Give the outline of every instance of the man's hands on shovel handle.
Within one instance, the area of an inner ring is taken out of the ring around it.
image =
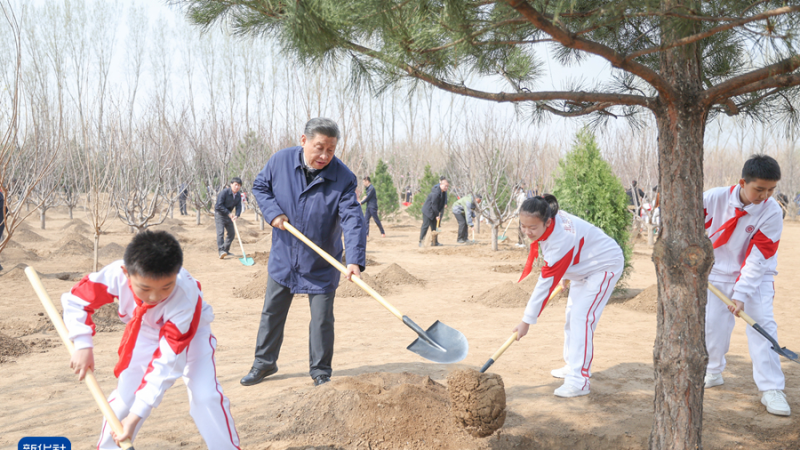
[[[352,276],[354,275],[360,277],[361,275],[360,269],[358,265],[356,264],[348,264],[347,267],[347,271],[345,275],[345,276],[348,280],[352,282]]]
[[[74,373],[79,375],[79,380],[83,381],[88,371],[94,371],[95,366],[92,348],[85,348],[83,349],[75,350],[70,359],[70,368],[73,369]]]
[[[283,224],[285,223],[283,222],[288,222],[288,217],[284,214],[282,214],[278,216],[269,224],[274,228],[275,228],[286,231],[286,229]]]
[[[740,312],[744,311],[744,304],[742,301],[736,300],[732,300],[735,306],[727,306],[728,310],[733,314],[738,317]]]
[[[121,423],[123,429],[122,434],[119,435],[112,430],[112,436],[118,446],[123,441],[132,439],[135,430],[141,418],[133,413],[129,413],[121,422]]]
[[[517,333],[517,337],[516,340],[518,341],[527,334],[530,326],[531,325],[523,321],[522,321],[511,331]]]

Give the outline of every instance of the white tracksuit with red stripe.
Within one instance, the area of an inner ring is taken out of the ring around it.
[[[562,278],[571,280],[566,312],[564,352],[564,359],[570,370],[564,382],[581,390],[589,390],[593,352],[593,337],[600,316],[624,268],[623,252],[617,243],[597,227],[573,215],[559,211],[551,225],[539,241],[545,263],[536,286],[525,310],[523,321],[534,325],[545,306],[547,300]]]
[[[214,317],[212,308],[203,301],[200,285],[185,269],[181,269],[177,277],[175,288],[168,298],[145,312],[128,367],[120,373],[117,388],[108,398],[110,405],[120,420],[132,412],[146,420],[153,408],[157,407],[166,391],[178,377],[183,377],[189,393],[190,413],[209,449],[239,449],[239,440],[229,408],[229,402],[217,380],[214,355],[216,348],[216,339],[211,332],[210,323]],[[119,260],[85,277],[70,292],[61,295],[65,322],[76,349],[92,348],[95,328],[91,315],[102,306],[119,299],[119,315],[124,323],[130,322],[136,306],[142,302],[135,298],[127,278],[122,271],[123,260]],[[111,427],[104,421],[97,449],[118,449],[111,435]],[[139,432],[144,420],[140,420],[135,433]]]
[[[722,225],[735,216],[737,208],[748,213],[740,217],[728,241],[714,249],[715,261],[708,280],[731,299],[743,301],[745,311],[768,333],[777,339],[777,325],[773,316],[774,277],[777,273],[777,251],[783,225],[781,206],[772,197],[759,204],[743,205],[740,198],[740,185],[715,188],[704,193],[705,227],[713,243],[720,239],[722,232],[716,233]],[[726,305],[708,290],[705,333],[709,361],[706,372],[713,374],[723,373],[726,363],[725,355],[729,349],[731,335],[735,325],[735,318],[727,309]],[[750,355],[753,363],[753,376],[759,391],[784,390],[785,380],[781,367],[779,356],[770,349],[771,344],[749,325],[746,330]]]

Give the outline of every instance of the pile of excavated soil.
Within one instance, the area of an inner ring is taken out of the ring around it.
[[[53,246],[57,248],[62,246],[66,244],[71,241],[74,241],[84,247],[88,247],[93,250],[94,242],[85,236],[85,235],[73,232],[69,232],[61,237]]]
[[[630,300],[620,303],[625,308],[648,313],[657,313],[657,298],[658,292],[657,285],[654,284],[646,289]]]
[[[21,244],[20,244],[14,240],[9,240],[6,244],[5,248],[26,248]]]
[[[447,378],[449,396],[451,404],[451,411],[457,424],[465,429],[472,435],[476,437],[487,437],[503,426],[506,416],[506,398],[503,380],[499,375],[482,373],[472,369],[462,369],[450,373]]]
[[[39,333],[55,333],[55,329],[51,322],[44,312],[41,312],[21,317],[8,318],[0,321],[0,333],[15,338],[19,338]],[[60,308],[56,308],[60,311]]]
[[[32,251],[21,248],[7,248],[2,251],[1,255],[4,261],[37,261],[41,259],[37,254]]]
[[[241,288],[235,287],[233,289],[233,296],[237,298],[244,298],[248,299],[263,298],[266,291],[267,282],[269,278],[268,270],[264,269],[256,273],[248,284]]]
[[[495,272],[504,273],[516,273],[521,274],[524,268],[524,264],[506,264],[502,265],[496,265],[492,266],[491,270]]]
[[[98,253],[99,257],[104,259],[113,260],[122,259],[126,248],[118,244],[112,242],[104,246],[100,249]]]
[[[27,345],[20,340],[0,333],[0,363],[2,363],[10,361],[17,357],[27,353],[30,351]]]
[[[93,313],[92,319],[96,326],[96,332],[111,332],[123,329],[125,325],[121,320],[118,313],[119,305],[117,301],[104,305]]]
[[[40,242],[48,240],[40,235],[29,229],[18,229],[13,232],[12,239],[13,241],[22,242]]]
[[[540,269],[535,267],[530,274],[521,282],[506,281],[498,284],[481,294],[471,296],[465,299],[464,302],[475,303],[479,303],[491,307],[508,308],[525,307],[529,300],[538,280]],[[569,289],[567,284],[567,288],[563,290],[550,301],[547,303],[547,307],[564,302],[568,297]]]
[[[255,263],[260,265],[267,266],[268,264],[270,251],[266,251],[264,252],[255,252],[252,256],[253,259]]]
[[[325,448],[392,449],[418,450],[441,449],[453,450],[474,447],[475,440],[457,426],[451,415],[447,389],[429,378],[409,373],[370,373],[353,377],[338,377],[323,386],[293,392],[280,402],[285,406],[278,412],[275,425],[269,424],[274,440],[301,441],[301,448],[321,446]]]
[[[86,223],[80,219],[72,219],[60,229],[63,231],[85,235],[88,234],[93,234],[94,232],[91,226]]]
[[[84,221],[80,219],[76,218],[70,220],[61,227],[61,230],[67,230],[67,229],[75,226],[79,226],[83,225],[88,227],[88,224]]]
[[[11,268],[7,268],[3,271],[1,276],[0,274],[0,279],[4,280],[23,281],[27,280],[27,276],[25,275],[24,270],[28,264],[20,263]],[[6,250],[4,250],[3,253],[4,255]]]
[[[85,242],[77,240],[70,240],[51,253],[52,256],[61,257],[90,256],[93,254],[93,244],[89,243],[87,246]]]
[[[366,272],[362,273],[361,277],[363,281],[380,294],[385,295],[397,290],[398,287],[412,285],[424,285],[424,281],[413,276],[397,264],[392,263],[376,275],[372,275]],[[336,292],[336,297],[363,297],[369,295],[354,283],[341,279],[339,286]]]

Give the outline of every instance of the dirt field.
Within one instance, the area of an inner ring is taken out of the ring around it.
[[[385,222],[387,238],[381,239],[376,229],[368,246],[369,274],[390,302],[425,328],[438,319],[462,331],[470,341],[469,356],[453,366],[432,364],[404,349],[416,336],[370,297],[341,295],[336,304],[336,337],[333,382],[316,389],[308,375],[308,309],[304,297],[298,297],[288,319],[278,374],[257,386],[243,387],[237,381],[250,370],[262,299],[252,282],[266,269],[264,253],[255,266],[245,267],[235,258],[217,260],[212,218],[206,216],[198,227],[193,216],[176,217],[160,228],[174,232],[184,243],[186,267],[202,283],[206,301],[214,307],[216,318],[211,327],[218,339],[217,374],[229,397],[243,449],[565,449],[646,449],[653,414],[652,349],[657,321],[653,311],[655,275],[646,246],[637,245],[626,297],[615,298],[605,311],[597,331],[591,396],[563,400],[552,395],[562,381],[551,377],[549,371],[562,366],[563,299],[550,305],[526,338],[512,346],[490,370],[502,376],[507,398],[505,426],[489,438],[476,438],[456,426],[447,406],[446,377],[454,369],[479,368],[506,338],[523,313],[517,293],[507,290],[504,298],[491,298],[491,288],[517,280],[526,251],[512,247],[516,236],[502,244],[500,252],[491,252],[486,229],[474,245],[456,246],[455,221],[447,221],[439,238],[444,248],[417,248],[418,223],[408,218]],[[17,264],[32,264],[41,274],[54,301],[91,267],[91,242],[80,211],[71,222],[62,209],[48,214],[47,230],[41,230],[33,219],[0,256],[4,269],[0,281],[0,449],[16,449],[18,440],[26,436],[67,436],[76,449],[94,449],[102,418],[86,389],[68,369],[68,356],[43,315],[42,308]],[[724,385],[705,392],[703,443],[706,449],[800,449],[800,366],[784,361],[788,399],[795,413],[787,419],[766,414],[753,381],[742,320],[734,333]],[[800,346],[800,224],[786,222],[781,244],[775,303],[781,343],[796,352]],[[180,379],[142,428],[135,445],[141,449],[205,448],[188,411],[187,395]],[[114,388],[113,366],[123,327],[104,322],[95,338],[98,379],[107,394]],[[130,236],[117,220],[101,238],[102,264],[118,259]],[[248,253],[269,252],[270,230],[259,231],[250,212],[240,226]]]

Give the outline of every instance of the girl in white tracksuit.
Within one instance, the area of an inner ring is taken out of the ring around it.
[[[119,350],[119,360],[113,369],[118,381],[117,389],[110,394],[108,402],[133,440],[147,417],[160,402],[165,392],[179,377],[183,377],[190,398],[190,413],[209,449],[239,449],[239,438],[231,415],[229,402],[217,380],[215,363],[216,339],[209,328],[214,316],[211,306],[204,302],[200,285],[182,266],[182,252],[177,241],[169,233],[145,231],[137,235],[126,250],[125,259],[110,264],[98,272],[87,275],[68,293],[63,294],[62,301],[64,320],[76,350],[70,365],[82,378],[86,371],[94,369],[93,338],[96,329],[91,315],[102,306],[119,300],[118,316],[127,324]],[[109,425],[104,420],[97,449],[119,449]],[[163,266],[171,263],[168,273],[148,270],[148,266]]]
[[[783,225],[781,206],[771,196],[780,177],[780,171],[777,161],[765,155],[757,155],[746,161],[739,185],[715,188],[705,192],[703,196],[706,229],[713,243],[715,260],[708,281],[736,303],[736,307],[728,307],[709,290],[706,311],[705,338],[709,359],[704,382],[706,389],[723,384],[722,373],[726,365],[725,355],[729,349],[731,335],[735,324],[734,311],[744,310],[773,338],[777,339],[777,325],[773,314],[774,277],[777,273],[777,252]],[[779,356],[770,349],[771,343],[749,325],[746,329],[755,382],[762,395],[762,402],[770,413],[778,415],[790,415],[790,407],[783,392],[785,381]]]
[[[527,334],[529,326],[536,323],[550,295],[563,278],[571,281],[566,313],[564,352],[565,367],[552,371],[553,376],[565,379],[564,385],[554,391],[554,395],[561,397],[574,397],[589,394],[591,367],[593,359],[593,337],[599,319],[624,269],[624,259],[622,250],[616,242],[597,227],[577,217],[559,210],[556,198],[550,194],[525,200],[520,211],[521,229],[533,243],[522,279],[529,273],[540,246],[546,266],[542,268],[538,281],[525,310],[522,322],[513,329],[518,332],[518,339]]]

